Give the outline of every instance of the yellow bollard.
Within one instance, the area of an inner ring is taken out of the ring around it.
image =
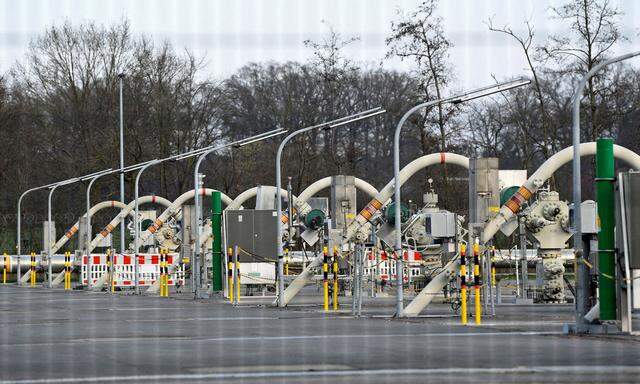
[[[30,282],[32,287],[36,285],[36,263],[35,252],[31,252],[31,269]]]
[[[241,292],[241,280],[240,267],[240,263],[238,259],[236,259],[236,272],[237,276],[236,293],[236,304],[240,304]]]
[[[289,250],[290,249],[286,248],[284,250],[285,269],[285,275],[289,276]]]
[[[467,308],[467,297],[466,274],[466,245],[461,243],[460,248],[460,271],[461,307],[461,324],[466,325],[468,321]]]
[[[163,256],[162,270],[163,272],[164,290],[164,297],[168,297],[168,276],[166,268],[167,268],[167,257],[166,250]]]
[[[167,250],[163,249],[160,253],[160,267],[161,297],[168,297],[168,271],[167,254]]]
[[[479,245],[476,241],[473,248],[474,274],[474,282],[475,316],[475,323],[480,326],[481,322],[481,310],[482,312],[481,303],[481,295],[480,290],[481,286],[480,275],[480,266]]]
[[[228,249],[228,265],[227,263],[228,272],[227,270],[228,276],[228,284],[229,300],[232,305],[234,301],[234,294],[233,273],[233,264],[232,260],[233,250],[230,246]]]
[[[333,253],[333,310],[337,312],[339,307],[338,298],[339,287],[338,276],[338,251],[337,246],[334,246]]]
[[[3,284],[6,284],[7,282],[7,269],[9,266],[8,260],[8,256],[6,252],[4,253],[4,257],[3,276]]]
[[[69,272],[70,263],[69,258],[70,260],[69,252],[67,251],[64,256],[64,290],[69,290],[70,288],[70,270]]]
[[[112,294],[113,293],[115,292],[114,285],[114,277],[112,273],[112,253],[111,249],[108,249],[106,254],[107,268],[109,279],[109,290]]]
[[[329,312],[329,304],[328,281],[328,249],[325,245],[323,248],[323,308],[325,312]]]
[[[164,289],[163,268],[163,250],[161,249],[159,253],[159,267],[158,272],[159,270],[159,277],[158,275],[159,280],[160,290],[159,295],[160,297],[164,297]]]

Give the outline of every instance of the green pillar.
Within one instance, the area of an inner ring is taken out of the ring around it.
[[[600,224],[600,230],[598,240],[599,295],[601,320],[616,320],[615,272],[614,233],[615,222],[614,199],[614,187],[615,179],[613,145],[613,139],[607,138],[599,138],[597,142],[596,165],[596,191],[597,207]]]
[[[214,292],[218,291],[222,291],[223,287],[222,266],[222,220],[222,209],[221,192],[215,191],[212,195],[212,233],[213,237],[212,250],[212,287]]]

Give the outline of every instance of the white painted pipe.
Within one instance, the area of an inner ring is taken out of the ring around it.
[[[468,169],[469,165],[469,159],[465,156],[449,153],[436,153],[427,155],[414,160],[405,166],[401,171],[399,175],[400,186],[408,180],[417,172],[429,166],[437,164],[450,164],[462,166]],[[394,191],[394,179],[392,179],[371,201],[358,215],[352,223],[347,229],[345,241],[351,241],[360,229],[369,223],[369,219],[379,210],[384,206],[393,195]]]
[[[91,241],[88,251],[89,255],[98,244],[103,239],[119,224],[122,218],[130,214],[133,210],[135,206],[135,201],[131,201],[117,216],[113,218],[109,224]],[[139,204],[152,203],[158,203],[170,207],[172,203],[168,200],[162,197],[149,195],[139,198]]]
[[[308,199],[314,196],[322,190],[331,186],[332,177],[327,177],[320,179],[308,186],[299,196],[299,200],[306,202],[308,201]],[[366,181],[359,178],[355,178],[355,187],[360,190],[364,192],[373,198],[378,194],[378,190]]]
[[[415,317],[419,315],[424,308],[428,306],[435,296],[442,292],[443,287],[455,276],[459,268],[459,258],[452,259],[445,266],[419,293],[404,309],[402,312],[402,317]]]
[[[486,225],[483,231],[481,239],[483,243],[490,241],[503,224],[507,221],[519,210],[520,206],[532,196],[558,169],[572,160],[573,156],[573,147],[571,146],[560,151],[551,157],[541,165],[538,169],[500,209],[499,213]],[[628,149],[618,145],[614,145],[614,157],[626,163],[635,169],[640,169],[640,156],[634,152]],[[596,154],[596,142],[589,142],[580,144],[580,156],[590,156]]]
[[[252,198],[257,196],[258,187],[253,187],[243,192],[234,199],[225,209],[233,210],[240,209],[245,202]],[[288,195],[288,191],[285,189],[280,189],[280,197],[285,197]],[[294,202],[298,199],[294,196],[293,198]],[[267,185],[263,187],[268,187]]]
[[[344,241],[346,242],[350,241],[362,230],[366,231],[370,230],[370,225],[369,220],[392,196],[394,192],[394,179],[392,179],[369,203],[358,215],[348,228]],[[399,181],[401,185],[403,184],[417,172],[429,166],[437,164],[449,164],[458,165],[469,168],[469,158],[464,156],[451,153],[436,153],[423,156],[411,162],[404,167],[399,174]],[[283,296],[284,304],[288,304],[306,284],[311,278],[313,274],[313,269],[319,266],[323,256],[319,256],[311,261],[302,273],[296,277],[286,289]]]
[[[179,209],[188,201],[194,198],[195,194],[194,190],[191,190],[184,193],[175,200],[156,220],[153,225],[143,232],[140,236],[139,242],[142,244],[162,226],[169,218],[178,213]],[[199,188],[198,191],[199,195],[204,196],[211,196],[213,192],[218,190],[207,188]],[[234,201],[225,194],[221,193],[222,202],[228,206]]]
[[[52,252],[55,253],[63,246],[75,235],[79,228],[79,221],[77,221],[55,244],[52,249]],[[113,207],[123,209],[127,206],[119,201],[111,200],[109,201],[104,201],[97,204],[92,207],[89,212],[90,218],[99,211],[106,208]],[[86,213],[81,216],[86,218]]]
[[[119,215],[115,218],[119,218],[123,215],[130,215],[134,213],[132,209],[127,209],[128,206],[118,201],[104,201],[93,206],[89,212],[91,218],[99,211],[105,208],[114,207],[122,208]],[[78,230],[79,226],[79,222],[76,222],[54,246],[54,252],[60,249],[68,240],[72,238]],[[165,206],[169,206],[171,202],[164,198],[150,195],[142,198],[146,202],[158,203]],[[63,273],[59,272],[52,282],[52,286],[58,286],[62,281]],[[111,230],[117,225],[117,221],[111,228]],[[92,246],[91,249],[92,251],[95,246]],[[86,214],[81,217],[86,217]]]
[[[510,201],[512,204],[507,203],[501,209],[499,214],[486,226],[482,237],[483,241],[490,240],[503,223],[510,218],[507,212],[514,214],[509,206],[517,210],[513,204],[518,203],[518,207],[534,193],[540,187],[563,165],[571,161],[574,153],[571,146],[557,153],[546,161],[527,181]],[[440,292],[449,280],[449,275],[452,270],[457,270],[459,266],[459,259],[457,258],[451,261],[449,268],[445,268],[441,273],[434,277],[430,283],[423,289],[424,295],[421,292],[403,312],[403,316],[417,316],[431,301],[435,292]],[[625,148],[615,145],[614,148],[614,156],[619,159],[624,161],[635,168],[640,167],[640,156]],[[596,149],[596,144],[595,142],[581,144],[580,151],[580,156],[595,155]],[[494,231],[488,236],[489,231]]]

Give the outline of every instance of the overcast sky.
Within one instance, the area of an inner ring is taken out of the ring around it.
[[[304,39],[320,39],[327,30],[324,19],[345,37],[358,36],[361,40],[353,44],[345,51],[348,56],[364,65],[378,65],[386,52],[384,40],[389,33],[391,21],[397,18],[397,10],[412,11],[420,1],[414,0],[119,0],[0,0],[0,70],[4,71],[23,56],[30,39],[41,32],[48,26],[68,20],[75,24],[90,20],[105,24],[116,23],[126,16],[130,21],[134,32],[147,34],[159,41],[170,40],[176,48],[187,47],[198,55],[206,55],[208,62],[207,71],[218,77],[229,75],[241,66],[251,61],[306,61],[311,53],[303,44]],[[440,11],[445,20],[448,35],[455,46],[451,52],[451,61],[454,65],[457,80],[455,87],[479,86],[490,81],[493,73],[499,78],[526,74],[523,58],[517,46],[503,35],[488,32],[484,21],[493,16],[498,24],[507,23],[519,31],[525,18],[531,19],[542,42],[549,33],[563,33],[567,27],[550,18],[549,6],[563,3],[557,1],[527,0],[441,0]],[[614,1],[625,13],[622,23],[623,31],[631,41],[616,48],[620,52],[640,48],[639,39],[640,1],[632,0]],[[411,65],[394,60],[383,64],[389,68],[408,70]]]

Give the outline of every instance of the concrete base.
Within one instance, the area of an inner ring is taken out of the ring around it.
[[[518,305],[531,305],[534,303],[533,300],[534,299],[524,298],[516,298],[515,300],[515,304]]]
[[[566,335],[609,335],[624,334],[620,331],[619,327],[613,324],[587,324],[582,326],[582,329],[578,329],[575,323],[569,323],[563,325],[563,333]]]

